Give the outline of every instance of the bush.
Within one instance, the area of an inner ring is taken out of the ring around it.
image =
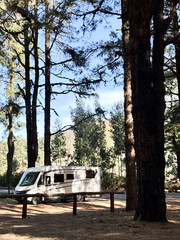
[[[169,184],[167,187],[168,191],[171,192],[178,192],[176,191],[180,190],[180,183],[176,183],[174,184]]]
[[[170,192],[179,192],[180,190],[180,180],[178,178],[174,178],[170,180],[165,183],[165,189],[169,190],[167,191]]]
[[[102,189],[105,190],[111,190],[116,191],[120,189],[125,189],[126,187],[126,181],[125,177],[119,176],[115,174],[104,172],[103,171],[102,178]]]
[[[22,175],[22,173],[14,173],[12,176],[11,187],[16,187],[16,186],[18,183]],[[7,187],[7,175],[5,174],[1,175],[0,176],[0,187]]]
[[[4,175],[0,175],[0,187],[6,187],[7,183],[6,174],[2,174]]]

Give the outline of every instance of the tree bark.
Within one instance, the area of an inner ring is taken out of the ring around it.
[[[28,26],[27,24],[23,27],[25,27],[24,36],[24,41],[25,47],[24,45],[25,51],[25,86],[26,92],[25,96],[26,114],[26,121],[27,139],[27,151],[28,163],[28,167],[33,167],[35,166],[35,162],[33,161],[32,154],[32,132],[31,111],[31,92],[30,73],[30,60],[29,41],[28,30]],[[26,0],[25,3],[25,9],[28,9],[28,0]]]
[[[34,89],[32,99],[32,158],[35,164],[38,156],[38,143],[37,124],[37,99],[38,93],[39,75],[39,64],[38,45],[38,27],[37,22],[35,22],[34,31],[34,50],[35,68],[35,76]],[[38,15],[37,17],[38,0],[36,0],[35,9],[35,17],[37,21]]]
[[[178,90],[179,106],[179,115],[180,113],[180,39],[178,38],[179,32],[179,28],[178,21],[177,10],[174,15],[174,38],[176,39],[175,42],[174,47],[175,45],[175,50],[176,68],[176,74],[178,86]],[[177,159],[177,178],[179,178],[180,180],[180,144],[179,146],[177,139],[176,141],[176,136],[174,132],[173,137],[173,142]]]
[[[180,179],[180,152],[179,147],[177,151],[176,150],[177,162],[177,178]]]
[[[132,87],[133,111],[134,128],[135,148],[137,167],[138,199],[138,203],[135,215],[135,220],[139,219],[149,221],[166,221],[166,208],[163,181],[164,183],[164,154],[162,157],[163,147],[162,143],[157,136],[157,130],[161,133],[163,126],[160,126],[163,124],[162,119],[158,119],[158,107],[164,107],[163,103],[157,104],[158,98],[156,93],[162,89],[154,89],[161,86],[162,79],[160,79],[160,83],[156,82],[157,79],[154,80],[154,72],[151,65],[150,58],[151,47],[150,43],[151,35],[151,31],[150,27],[152,18],[154,11],[158,6],[159,9],[159,2],[151,0],[147,1],[133,0],[130,5],[131,12],[130,25],[131,58]],[[156,119],[160,125],[158,129]],[[164,111],[159,108],[160,114]],[[156,143],[161,148],[157,149]],[[154,100],[154,96],[156,96],[155,102]],[[160,100],[161,99],[162,95],[161,93]]]
[[[46,8],[46,18],[45,37],[45,117],[44,142],[44,164],[47,165],[51,165],[50,154],[50,107],[51,95],[50,76],[50,35],[49,18],[49,5],[48,0],[47,0],[45,8]]]
[[[8,193],[10,193],[12,180],[12,170],[14,151],[14,143],[13,126],[13,106],[12,102],[13,88],[13,73],[11,73],[10,76],[9,92],[10,92],[9,98],[8,109],[8,122],[9,120],[8,127],[9,134],[8,137],[8,142],[7,140],[8,145],[7,162],[7,179]]]
[[[124,63],[124,100],[125,122],[125,141],[126,163],[126,210],[135,210],[137,205],[137,188],[136,169],[135,158],[134,141],[133,128],[132,105],[132,99],[131,78],[130,55],[129,50],[130,46],[129,45],[129,41],[130,35],[129,31],[130,25],[129,16],[129,12],[127,0],[123,0],[121,1],[122,11],[122,23],[123,43],[123,47],[124,53],[123,51]]]
[[[164,123],[165,101],[165,87],[164,82],[165,82],[163,66],[164,68],[164,34],[166,30],[164,28],[164,21],[163,14],[164,4],[164,0],[157,1],[154,13],[154,31],[153,54],[153,94],[154,100],[155,134],[155,154],[154,159],[155,163],[158,168],[154,174],[157,182],[155,182],[156,186],[156,189],[158,189],[158,196],[155,196],[156,200],[158,204],[159,211],[157,213],[157,217],[161,220],[166,220],[166,211],[165,194],[164,190],[165,170],[164,144]]]
[[[180,103],[180,40],[178,36],[179,34],[179,30],[180,26],[178,25],[178,21],[177,10],[174,15],[174,31],[175,45],[174,43],[175,48],[175,52],[176,66],[177,81],[178,83],[178,91],[179,105]]]
[[[178,141],[175,130],[173,132],[172,140],[174,148],[175,154],[176,152],[177,162],[177,178],[179,178],[180,180],[180,150],[179,146]]]

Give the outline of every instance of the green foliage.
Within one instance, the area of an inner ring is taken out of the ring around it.
[[[177,97],[178,89],[178,85],[176,77],[174,71],[172,71],[174,62],[173,62],[171,58],[171,68],[167,71],[165,72],[166,82],[166,102],[165,123],[165,140],[166,162],[166,171],[167,177],[172,176],[178,175],[177,168],[180,164],[180,158],[179,160],[180,152],[180,108],[179,101]],[[169,48],[169,55],[171,52],[173,50]]]
[[[22,171],[21,173],[14,173],[12,174],[11,183],[12,183],[11,187],[14,187],[12,188],[16,187],[16,186],[18,183],[22,175]],[[0,174],[0,187],[7,187],[7,178],[6,174],[2,174],[1,176]]]
[[[114,152],[116,156],[120,156],[121,154],[125,152],[125,148],[124,144],[125,138],[125,133],[124,124],[125,126],[124,120],[123,107],[120,103],[116,105],[114,110],[112,111],[111,112],[111,116],[110,123],[112,128],[111,133],[112,131],[112,138],[114,142]]]
[[[174,153],[169,151],[170,152],[167,152],[165,156],[166,158],[166,165],[165,170],[166,174],[166,178],[171,179],[175,176],[176,176],[177,172],[177,161],[176,157]]]
[[[16,140],[15,138],[15,148],[13,162],[13,173],[20,173],[26,170],[27,168],[27,146],[26,139],[21,138],[17,138]],[[6,156],[8,151],[7,146],[7,142],[3,140],[1,141],[0,142],[0,175],[2,175],[6,173],[7,167],[7,161]],[[39,166],[43,165],[44,152],[43,145],[44,143],[43,138],[40,138],[39,141],[39,153],[37,162],[37,166]]]
[[[165,183],[165,188],[170,192],[180,192],[180,184],[179,179],[173,179],[170,181]]]
[[[39,137],[38,144],[38,155],[37,159],[36,166],[43,166],[44,164],[44,139],[42,136],[40,139]]]
[[[85,53],[81,50],[77,51],[79,50],[75,50],[71,48],[67,48],[66,51],[69,55],[70,54],[76,66],[84,66],[85,68],[86,60]]]
[[[105,190],[113,190],[115,191],[121,189],[125,189],[126,187],[126,181],[125,177],[119,176],[115,174],[109,173],[105,171],[103,171],[102,178],[102,189]]]
[[[106,148],[105,131],[106,128],[105,123],[102,119],[102,115],[99,110],[94,113],[92,113],[89,109],[85,109],[82,101],[79,98],[77,101],[77,108],[73,110],[72,115],[72,119],[75,126],[74,130],[75,136],[75,141],[74,146],[75,150],[74,155],[75,160],[75,164],[79,165],[96,166],[100,166],[104,169],[110,168],[111,155],[111,151]],[[96,109],[100,109],[100,105],[96,104]]]
[[[52,161],[56,161],[57,160],[61,163],[62,158],[64,158],[66,156],[67,152],[66,146],[65,137],[62,133],[58,133],[56,134],[54,135],[56,136],[52,136],[51,143],[51,153]],[[60,128],[59,124],[57,123],[58,128]]]
[[[26,169],[27,168],[27,164],[26,141],[23,139],[19,139],[15,140],[15,149],[13,161],[13,172],[20,171],[22,171]],[[0,175],[4,174],[6,172],[7,168],[7,159],[6,157],[8,150],[6,141],[1,141],[0,144]]]
[[[110,115],[111,116],[110,121],[111,130],[110,130],[113,141],[112,153],[114,161],[118,167],[119,168],[118,170],[119,174],[124,174],[122,172],[122,168],[124,164],[125,148],[125,132],[124,125],[125,127],[124,119],[124,115],[123,108],[122,104],[119,103],[115,105],[115,106],[111,112]],[[120,165],[121,167],[121,173],[120,172]]]
[[[171,192],[177,192],[179,190],[180,192],[180,183],[176,183],[178,184],[174,184],[168,185],[168,191]]]
[[[2,43],[0,47],[0,65],[3,69],[5,73],[2,78],[2,86],[1,92],[3,95],[3,101],[1,101],[0,108],[0,122],[8,129],[9,125],[8,116],[12,114],[13,124],[17,129],[20,124],[22,123],[18,122],[18,118],[22,113],[21,107],[20,105],[22,100],[20,96],[18,87],[17,86],[19,79],[16,73],[19,69],[19,67],[17,63],[17,57],[15,52],[13,48],[17,47],[18,51],[20,49],[19,45],[12,40],[10,42],[9,38],[6,38]],[[12,110],[9,109],[12,108]]]

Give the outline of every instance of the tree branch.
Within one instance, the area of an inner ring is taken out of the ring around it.
[[[97,111],[93,114],[91,114],[86,117],[83,118],[75,124],[73,125],[69,125],[65,126],[57,131],[51,134],[51,136],[52,136],[58,133],[62,133],[67,131],[70,130],[74,130],[76,126],[77,126],[83,122],[95,116],[102,115],[103,115],[103,116],[106,120],[105,112],[107,112],[101,109],[102,108],[98,108],[94,111]]]

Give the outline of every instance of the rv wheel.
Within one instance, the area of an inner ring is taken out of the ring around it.
[[[40,197],[33,197],[32,200],[32,204],[35,205],[39,204],[41,200]]]
[[[19,204],[22,204],[23,202],[24,201],[19,199],[17,200]]]
[[[83,195],[77,195],[77,200],[78,202],[82,202],[85,201],[85,196]]]

